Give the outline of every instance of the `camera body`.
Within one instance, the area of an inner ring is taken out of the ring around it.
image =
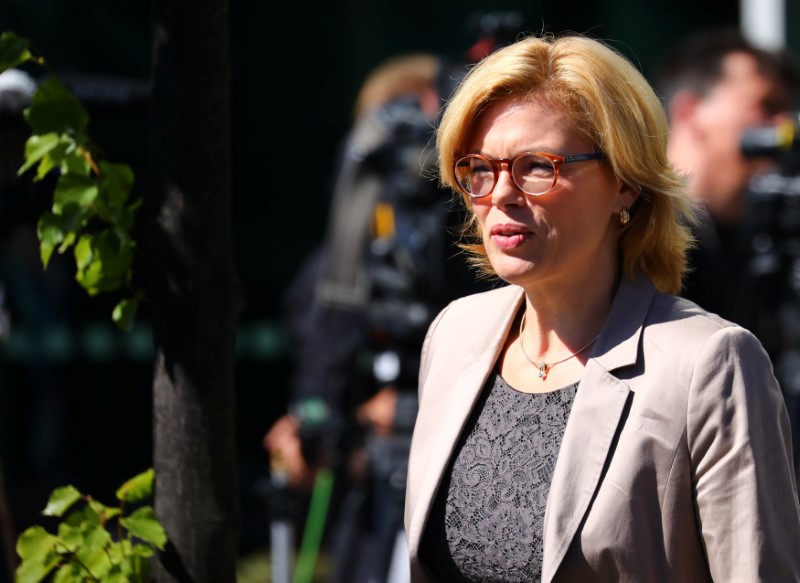
[[[759,301],[771,312],[771,316],[762,315],[758,332],[768,351],[775,357],[796,345],[800,347],[800,323],[794,325],[794,318],[783,312],[787,309],[800,310],[800,115],[796,113],[775,125],[753,128],[742,135],[741,152],[747,158],[768,158],[775,163],[772,171],[752,176],[745,197],[744,227],[751,253],[748,264],[748,274],[755,283]]]

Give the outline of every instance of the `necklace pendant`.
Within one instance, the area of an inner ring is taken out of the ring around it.
[[[541,363],[537,365],[539,370],[539,375],[538,375],[540,379],[544,379],[547,372],[548,366],[546,363]]]

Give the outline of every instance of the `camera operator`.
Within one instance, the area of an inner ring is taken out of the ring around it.
[[[787,56],[760,49],[749,43],[737,29],[720,28],[699,31],[683,40],[663,62],[655,78],[665,103],[670,123],[668,154],[677,169],[686,175],[690,194],[701,201],[708,214],[697,232],[698,245],[689,258],[691,270],[684,284],[684,295],[710,310],[749,329],[759,335],[757,317],[752,306],[752,281],[748,273],[748,263],[751,252],[746,228],[743,223],[749,181],[755,174],[772,170],[775,162],[764,158],[746,158],[741,151],[742,135],[751,127],[774,123],[791,110],[794,90],[794,75]]]
[[[430,55],[415,54],[391,59],[371,75],[360,92],[356,121],[345,143],[340,160],[325,242],[309,261],[287,292],[287,326],[296,348],[289,412],[275,423],[264,438],[264,446],[281,465],[294,489],[310,491],[319,467],[333,467],[337,477],[336,506],[328,518],[333,559],[332,581],[383,581],[387,577],[393,547],[401,528],[408,443],[416,412],[416,364],[426,325],[449,296],[463,291],[458,280],[471,281],[449,241],[451,227],[455,227],[446,196],[439,189],[425,163],[434,159],[429,147],[433,123],[441,103],[439,87],[445,72],[442,61]]]
[[[287,290],[284,311],[286,326],[294,352],[293,373],[289,392],[292,414],[281,417],[264,437],[264,446],[272,455],[281,454],[292,486],[302,489],[310,488],[314,472],[302,455],[298,432],[303,410],[296,407],[297,403],[320,398],[324,418],[317,425],[332,424],[324,432],[340,430],[344,398],[352,391],[356,355],[367,333],[366,308],[371,291],[364,253],[377,194],[381,187],[381,177],[366,173],[358,175],[366,155],[390,140],[378,115],[382,108],[396,99],[416,97],[432,119],[439,107],[435,87],[438,64],[434,55],[412,54],[392,58],[375,69],[364,83],[357,99],[354,124],[340,154],[326,240],[311,255]],[[316,446],[306,439],[306,455]],[[386,425],[387,421],[376,413],[378,424]],[[368,185],[355,192],[355,183]]]
[[[290,397],[291,415],[279,420],[265,436],[265,448],[271,452],[282,451],[292,484],[299,487],[309,486],[308,477],[314,473],[300,454],[299,445],[282,445],[296,438],[303,411],[295,407],[296,403],[321,398],[324,418],[317,423],[332,425],[321,432],[341,430],[343,403],[352,389],[356,356],[368,334],[367,309],[372,292],[366,253],[375,208],[385,179],[376,163],[394,138],[383,111],[396,100],[411,100],[428,108],[427,118],[431,120],[438,108],[435,86],[438,64],[433,55],[415,54],[392,58],[376,69],[363,85],[357,101],[356,120],[344,145],[338,167],[326,238],[321,247],[314,251],[286,292],[285,324],[296,352]],[[367,407],[362,418],[386,427],[389,421],[377,411],[369,415]],[[314,446],[306,442],[306,450]]]

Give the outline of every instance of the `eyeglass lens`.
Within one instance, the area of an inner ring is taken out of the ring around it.
[[[556,169],[553,161],[546,157],[533,153],[527,153],[510,160],[512,179],[518,188],[529,195],[540,195],[550,190],[555,183]],[[501,160],[490,160],[482,156],[472,154],[461,158],[455,165],[456,178],[461,188],[469,195],[477,198],[488,195],[492,192],[499,175]]]

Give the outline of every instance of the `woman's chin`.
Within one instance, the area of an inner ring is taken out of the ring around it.
[[[519,258],[505,256],[500,258],[491,258],[492,265],[495,272],[499,278],[511,284],[520,285],[534,278],[539,270],[533,262],[528,260],[524,260]]]

